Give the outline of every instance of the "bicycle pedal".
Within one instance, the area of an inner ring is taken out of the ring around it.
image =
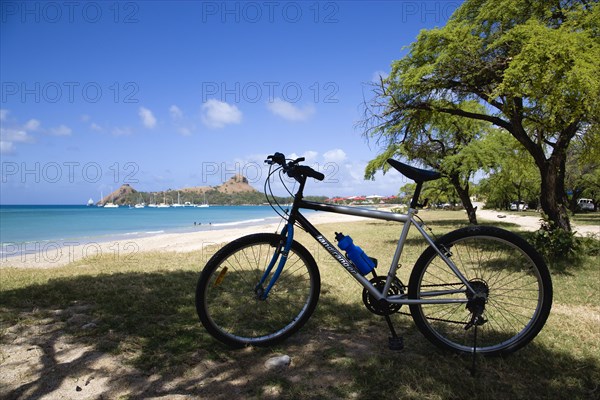
[[[397,336],[395,337],[388,337],[388,346],[390,350],[392,350],[396,351],[401,350],[404,348],[403,337]]]

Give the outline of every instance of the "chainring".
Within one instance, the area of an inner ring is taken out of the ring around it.
[[[363,302],[368,310],[377,315],[386,316],[398,312],[402,306],[401,304],[393,304],[383,300],[379,301],[371,295],[367,289],[363,289],[363,295],[362,293]],[[406,286],[396,277],[392,282],[389,289],[388,288],[387,296],[401,295],[405,293]],[[377,276],[369,281],[380,291],[384,289],[387,277],[385,276]]]

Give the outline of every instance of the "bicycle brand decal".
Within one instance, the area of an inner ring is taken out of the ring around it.
[[[354,267],[343,255],[339,253],[335,247],[325,238],[321,234],[315,237],[319,242],[346,270],[352,274],[358,274],[357,270]]]

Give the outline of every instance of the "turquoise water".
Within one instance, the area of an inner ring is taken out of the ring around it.
[[[0,242],[2,246],[2,252],[14,252],[16,248],[20,249],[30,247],[35,248],[31,243],[56,242],[75,242],[79,243],[109,241],[125,237],[130,238],[148,236],[165,233],[221,229],[246,225],[278,221],[278,217],[269,206],[213,206],[206,208],[183,207],[173,208],[148,208],[138,209],[125,207],[109,208],[78,206],[11,206],[2,205],[0,209]]]

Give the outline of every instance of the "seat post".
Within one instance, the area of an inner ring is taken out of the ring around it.
[[[422,188],[423,182],[418,181],[417,183],[416,181],[416,188],[413,194],[413,196],[410,204],[410,208],[415,209],[419,207],[418,201],[420,194]]]

